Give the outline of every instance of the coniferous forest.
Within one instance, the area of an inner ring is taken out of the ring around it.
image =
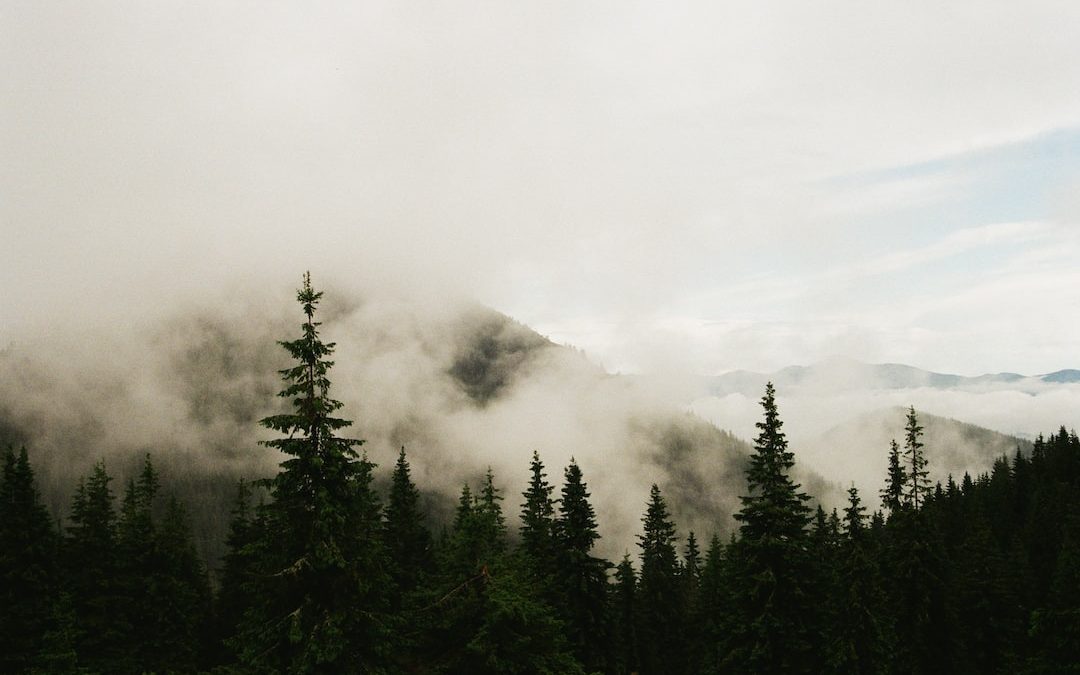
[[[850,487],[846,507],[826,512],[790,477],[795,458],[786,440],[772,385],[767,385],[734,533],[720,538],[727,525],[681,537],[659,486],[652,486],[634,553],[613,561],[597,556],[598,524],[585,475],[577,464],[551,469],[534,452],[523,495],[505,494],[492,472],[462,487],[451,525],[435,530],[402,448],[388,490],[375,489],[372,464],[331,392],[332,344],[320,339],[316,314],[320,297],[306,276],[298,297],[304,317],[299,337],[280,343],[292,361],[281,373],[288,411],[261,420],[276,436],[264,444],[283,457],[277,476],[237,483],[225,558],[209,565],[197,555],[182,494],[168,494],[149,454],[139,475],[118,486],[102,461],[74,487],[68,517],[56,522],[43,505],[26,448],[6,448],[0,489],[0,673],[618,673],[1080,673],[1080,438],[1063,428],[1035,441],[1033,451],[1000,458],[986,473],[931,484],[918,415],[908,410],[904,437],[892,443],[880,494],[865,495]]]

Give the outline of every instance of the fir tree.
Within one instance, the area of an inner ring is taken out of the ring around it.
[[[637,576],[628,552],[616,567],[612,597],[613,637],[613,671],[619,675],[625,675],[639,671],[637,628],[638,622]]]
[[[534,451],[530,465],[531,477],[527,488],[523,494],[524,499],[521,509],[521,542],[520,549],[526,558],[527,564],[542,585],[550,587],[555,570],[554,505],[551,495],[554,489],[547,480],[538,452]]]
[[[565,471],[558,516],[554,524],[558,553],[556,579],[561,596],[560,604],[571,648],[578,659],[590,672],[605,670],[608,659],[607,648],[609,632],[606,610],[607,571],[611,564],[591,553],[598,536],[595,513],[589,501],[589,493],[580,468],[573,459]]]
[[[432,562],[431,536],[424,524],[424,515],[420,505],[420,494],[412,480],[404,446],[402,447],[392,476],[383,529],[383,536],[386,543],[391,572],[399,594],[409,594],[417,589],[422,575],[430,571]]]
[[[123,581],[120,575],[117,542],[117,522],[113,495],[109,486],[112,479],[107,473],[104,462],[97,462],[87,478],[81,480],[72,502],[69,525],[63,547],[64,579],[67,591],[70,595],[78,627],[76,650],[80,665],[94,672],[127,672],[134,669],[129,638],[131,630],[125,616],[116,610],[124,604]]]
[[[880,494],[883,506],[892,515],[899,511],[904,503],[907,480],[907,474],[902,464],[899,446],[893,439],[890,444],[889,461],[885,487]]]
[[[252,578],[250,597],[257,603],[246,612],[238,645],[242,662],[251,669],[295,672],[377,672],[387,664],[392,645],[388,622],[389,579],[380,537],[380,508],[371,487],[371,463],[354,449],[363,442],[337,435],[352,422],[333,416],[344,404],[330,397],[329,372],[334,344],[321,341],[314,315],[322,293],[314,291],[307,273],[297,296],[305,317],[300,338],[279,343],[296,362],[280,372],[286,385],[279,395],[291,403],[293,411],[263,418],[262,425],[285,436],[262,443],[286,455],[278,475],[264,483],[273,499],[261,509],[268,539],[258,543],[259,568]]]
[[[924,445],[920,440],[924,428],[919,425],[915,411],[912,405],[907,414],[905,432],[904,458],[908,461],[906,503],[917,511],[925,502],[930,492],[930,483],[928,478],[927,463],[923,449]]]
[[[675,546],[676,532],[665,501],[657,485],[652,484],[646,513],[643,518],[643,534],[638,536],[641,550],[641,571],[639,583],[638,612],[639,623],[637,633],[641,672],[646,675],[680,672],[682,667],[681,658],[684,654],[679,587],[679,562]]]
[[[742,498],[742,510],[734,516],[740,523],[740,538],[731,565],[735,585],[733,603],[734,619],[729,625],[727,664],[736,671],[761,672],[802,672],[813,668],[815,657],[807,622],[813,613],[807,586],[811,571],[807,548],[808,498],[788,475],[794,464],[794,456],[788,449],[775,401],[775,390],[770,382],[761,402],[765,419],[757,424],[759,432],[746,474],[749,494]]]
[[[5,454],[2,480],[0,484],[0,609],[0,672],[21,672],[30,668],[41,646],[51,611],[51,599],[55,577],[55,538],[49,515],[41,503],[25,446],[17,455],[9,448]]]
[[[220,587],[216,600],[216,633],[220,643],[216,645],[214,659],[220,663],[227,663],[236,659],[233,650],[227,646],[228,641],[235,640],[245,608],[252,603],[245,590],[251,582],[256,564],[253,547],[261,535],[253,514],[252,495],[252,485],[240,478],[236,486],[236,492],[230,513],[231,517],[226,543],[227,550],[223,560]]]

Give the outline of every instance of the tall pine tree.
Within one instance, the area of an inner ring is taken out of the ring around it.
[[[322,294],[314,289],[307,273],[297,296],[305,318],[299,338],[279,343],[296,362],[280,372],[287,386],[278,395],[290,401],[293,411],[265,417],[261,425],[284,436],[262,444],[287,455],[277,476],[264,482],[272,500],[262,508],[266,537],[258,545],[259,567],[252,576],[250,597],[257,603],[246,612],[237,644],[242,662],[251,669],[296,672],[378,672],[386,666],[393,643],[388,620],[389,580],[380,536],[381,513],[371,485],[371,463],[355,451],[362,441],[337,435],[352,422],[333,415],[344,405],[330,396],[329,372],[334,344],[321,341],[314,316]]]
[[[790,476],[795,456],[789,451],[776,405],[774,388],[770,381],[761,402],[765,418],[756,425],[759,432],[746,474],[749,494],[742,497],[742,509],[734,516],[740,523],[740,538],[731,557],[732,582],[738,585],[733,592],[734,620],[729,622],[727,665],[736,672],[804,672],[812,668],[817,656],[807,622],[813,615],[808,585],[812,584],[806,528],[809,521],[808,498]]]
[[[0,609],[0,672],[21,672],[29,669],[41,647],[51,610],[55,572],[55,537],[49,515],[41,503],[25,447],[16,455],[9,447],[4,456],[3,476],[0,482]]]
[[[913,509],[918,510],[926,501],[930,493],[930,482],[928,476],[926,456],[922,449],[925,445],[920,441],[923,431],[923,426],[919,425],[913,405],[909,410],[906,418],[904,456],[908,462],[907,473],[907,484],[906,501]]]

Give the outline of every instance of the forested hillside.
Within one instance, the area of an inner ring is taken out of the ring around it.
[[[445,527],[429,507],[431,487],[414,478],[407,447],[400,450],[388,486],[376,485],[373,464],[331,384],[335,345],[322,340],[316,315],[321,297],[306,278],[297,296],[305,317],[298,337],[279,343],[288,353],[278,412],[262,419],[264,453],[283,459],[272,476],[234,483],[225,555],[214,579],[194,545],[182,464],[170,463],[167,489],[152,453],[119,485],[100,461],[79,481],[59,522],[45,508],[30,457],[35,434],[20,429],[4,455],[0,507],[0,672],[93,673],[194,672],[243,673],[1051,673],[1076,671],[1080,642],[1080,438],[1063,428],[994,463],[986,472],[931,484],[922,422],[913,407],[902,413],[902,434],[880,453],[889,459],[879,495],[849,490],[844,509],[814,509],[810,486],[799,485],[772,384],[766,384],[756,440],[737,477],[708,482],[708,473],[681,476],[677,459],[686,430],[653,430],[672,465],[680,501],[733,502],[736,524],[684,517],[671,508],[671,492],[655,484],[639,505],[641,527],[634,549],[612,560],[600,554],[600,523],[590,485],[611,476],[587,475],[576,461],[549,468],[538,451],[518,469],[527,487],[519,494],[503,489],[508,478],[490,469],[482,479],[463,482]],[[476,405],[488,405],[504,381],[490,373],[482,342],[479,353],[461,357],[460,375]],[[523,359],[529,344],[517,350],[491,352]],[[734,457],[695,458],[731,467]]]

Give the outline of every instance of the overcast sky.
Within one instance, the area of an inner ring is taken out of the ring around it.
[[[1006,370],[1036,374],[1080,364],[1080,3],[1073,2],[535,2],[69,2],[0,0],[0,340],[17,340],[24,331],[96,318],[132,320],[235,281],[293,287],[303,270],[353,289],[395,280],[411,287],[466,292],[559,341],[580,346],[611,370],[713,373],[735,368],[767,370],[839,355],[967,374]]]

